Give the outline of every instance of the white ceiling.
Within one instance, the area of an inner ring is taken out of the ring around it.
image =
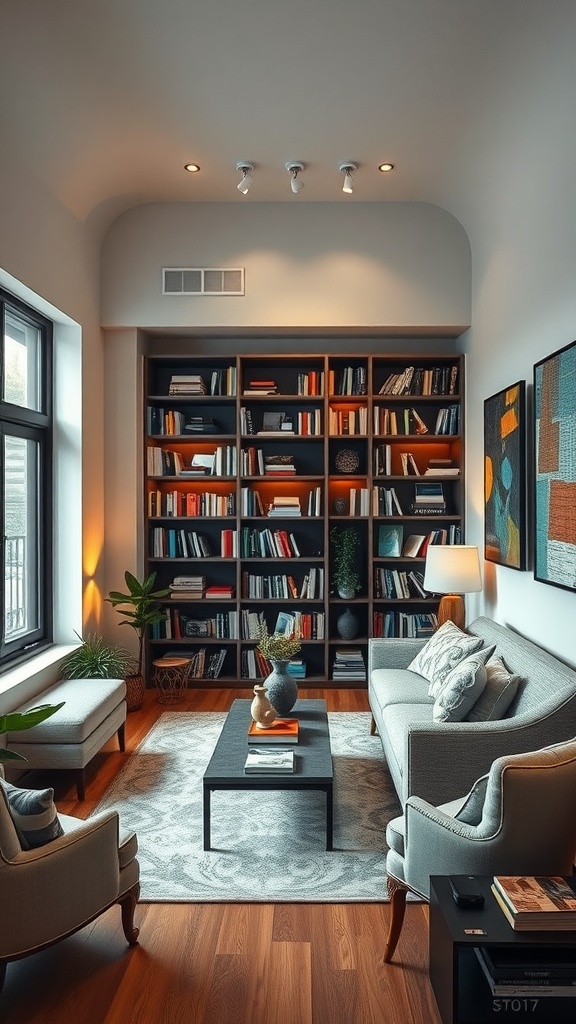
[[[478,116],[496,96],[520,43],[565,4],[565,0],[352,0],[0,0],[0,128],[3,141],[78,220],[101,216],[108,222],[123,209],[148,201],[261,202],[416,200],[449,205],[450,190],[462,168],[479,159],[490,167],[486,130],[478,130]],[[338,165],[349,158],[358,164],[354,196],[343,196]],[[291,193],[285,163],[292,158],[305,162],[304,189],[296,196]],[[254,186],[246,198],[237,191],[237,160],[254,162]],[[199,175],[186,174],[182,165],[192,159],[202,166]],[[395,172],[385,175],[377,171],[382,160],[395,162]]]

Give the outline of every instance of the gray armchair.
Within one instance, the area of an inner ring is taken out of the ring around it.
[[[573,874],[576,851],[576,738],[538,751],[499,757],[492,765],[488,774],[476,782],[467,797],[436,807],[417,797],[408,798],[403,815],[389,822],[386,834],[389,850],[387,857],[388,890],[391,903],[391,919],[383,961],[390,962],[402,930],[407,892],[411,891],[428,899],[430,875]]]
[[[116,812],[104,811],[85,821],[59,814],[64,834],[45,845],[30,849],[23,849],[8,806],[5,791],[0,787],[0,992],[3,985],[7,963],[38,951],[77,931],[117,902],[121,905],[123,930],[129,945],[137,944],[138,930],[134,925],[134,910],[139,897],[139,865],[136,858],[137,840],[133,832],[119,836],[119,820]]]

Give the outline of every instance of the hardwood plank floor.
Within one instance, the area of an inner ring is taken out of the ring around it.
[[[382,953],[389,915],[389,904],[139,904],[136,917],[140,932],[139,946],[129,949],[122,933],[119,908],[114,908],[72,937],[39,954],[9,965],[0,1004],[1,1024],[441,1024],[428,978],[428,907],[409,903],[395,964],[383,965]],[[45,773],[29,773],[29,785],[55,784],[58,810],[85,818],[95,806],[126,759],[112,740],[87,769],[86,801],[79,805],[70,778],[48,779]],[[147,691],[143,708],[127,716],[126,752],[133,752],[165,708],[157,703],[154,691]],[[251,690],[190,690],[184,703],[168,710],[226,710],[235,697],[251,697]],[[302,690],[303,696],[326,699],[329,710],[368,710],[366,692],[361,689]]]

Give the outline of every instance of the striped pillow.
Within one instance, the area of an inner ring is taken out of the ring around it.
[[[18,788],[5,781],[0,780],[0,784],[5,792],[11,816],[15,826],[22,848],[26,850],[42,846],[64,834],[63,829],[59,820],[54,802],[54,790],[50,788],[43,790],[27,790]]]

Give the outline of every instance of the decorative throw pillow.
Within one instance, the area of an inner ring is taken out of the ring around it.
[[[433,720],[438,722],[459,721],[463,720],[486,686],[486,672],[485,663],[494,652],[495,646],[476,652],[459,663],[447,676],[435,700],[433,707]]]
[[[457,627],[452,621],[448,620],[440,626],[408,666],[408,669],[418,673],[430,682],[428,692],[429,696],[436,697],[447,676],[459,662],[482,647],[484,641],[479,637],[468,635]]]
[[[30,849],[42,846],[63,835],[63,829],[59,820],[53,798],[55,791],[51,788],[43,790],[28,790],[18,788],[5,781],[0,782],[5,791],[11,816],[18,834],[22,849]]]
[[[521,680],[519,676],[510,673],[506,668],[501,658],[494,656],[486,664],[486,686],[476,702],[465,717],[469,721],[484,721],[497,720],[503,718],[515,697]]]
[[[455,815],[455,819],[471,825],[477,825],[481,822],[489,775],[486,774],[475,782],[458,813]]]

